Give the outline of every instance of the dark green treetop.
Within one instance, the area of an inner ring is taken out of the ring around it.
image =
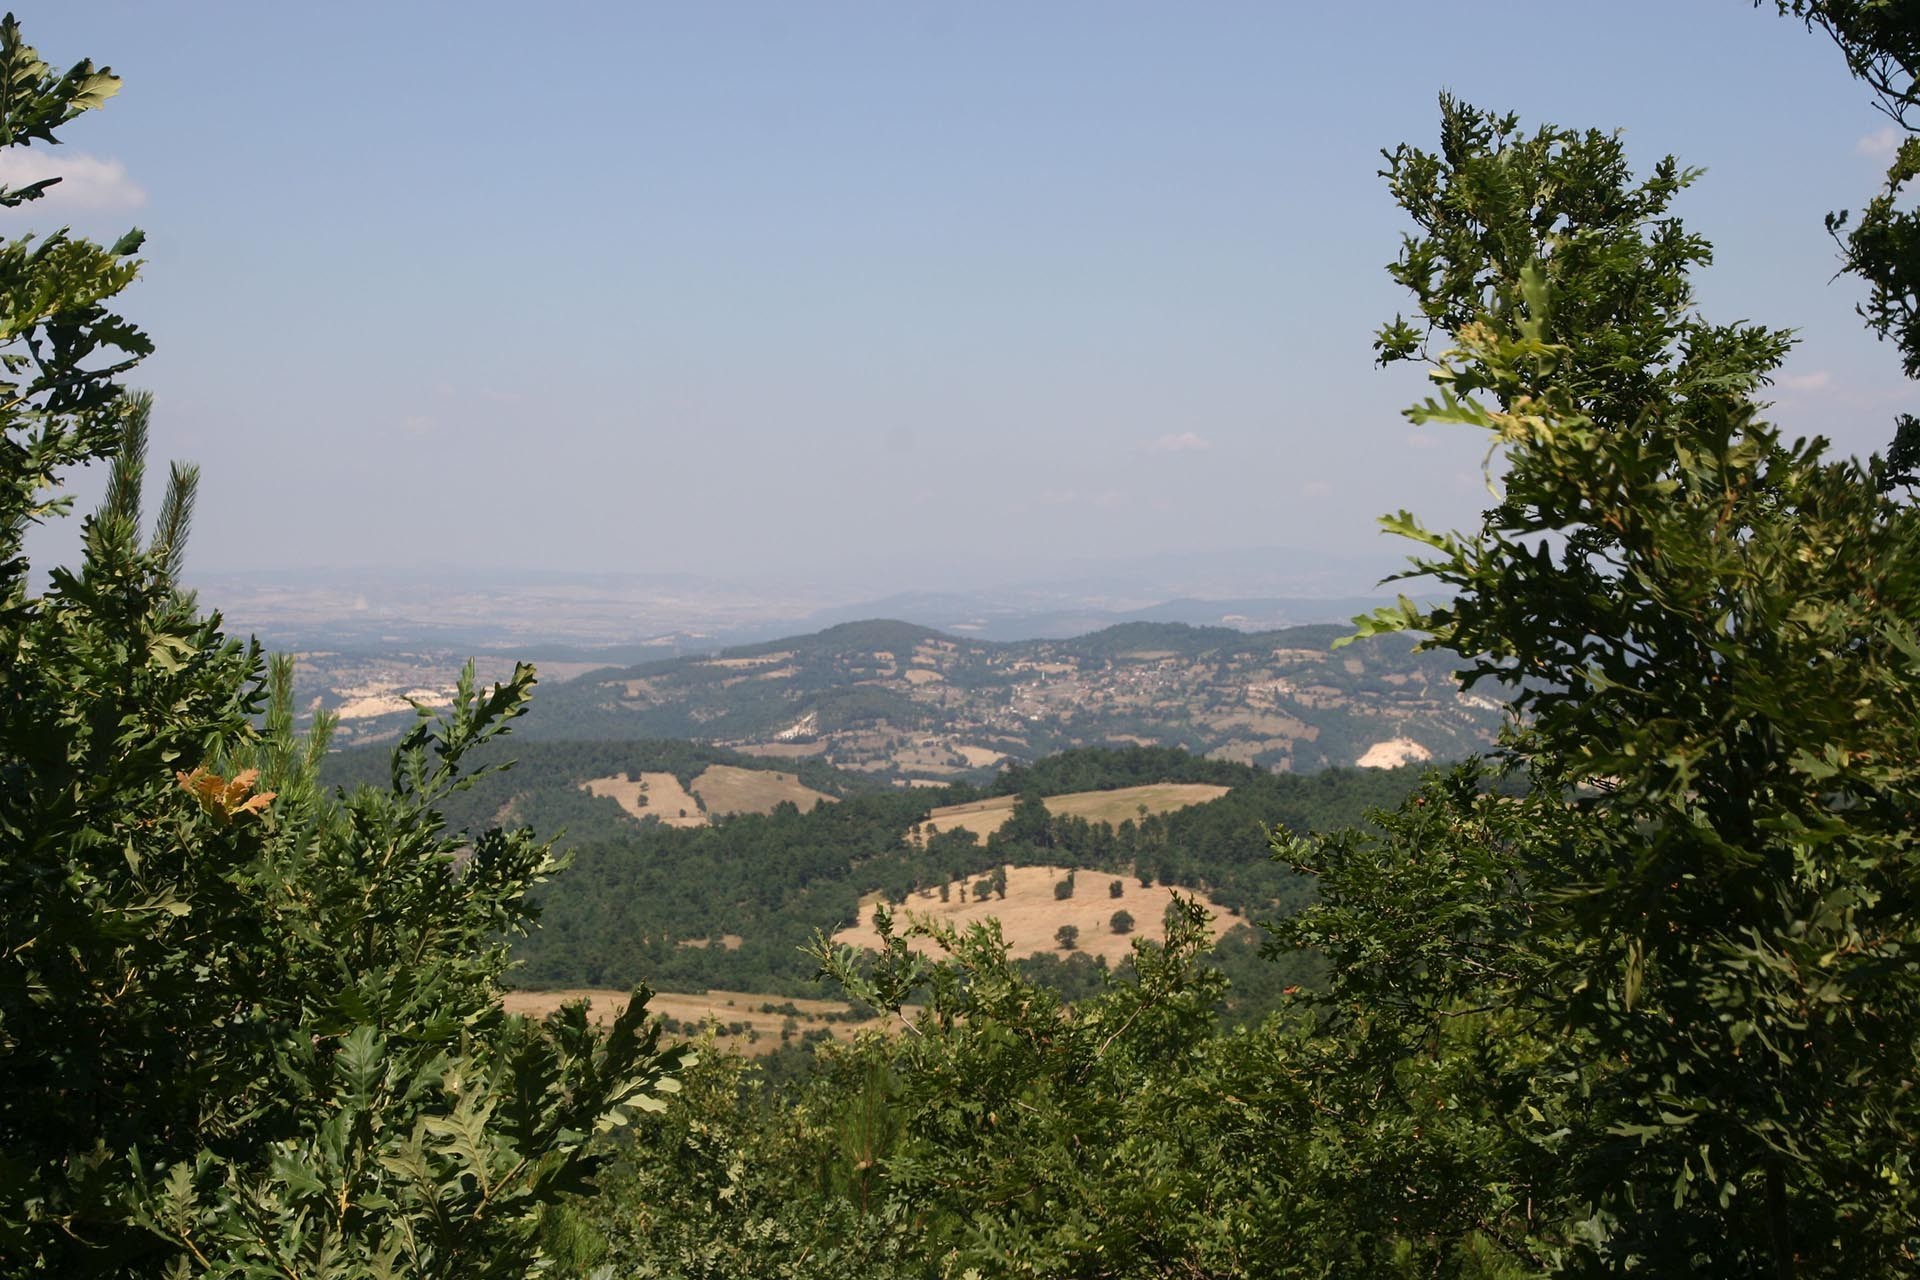
[[[1666,212],[1679,170],[1662,161],[1649,184],[1632,185],[1611,136],[1548,130],[1523,138],[1509,121],[1443,103],[1444,157],[1396,152],[1387,176],[1422,228],[1396,268],[1449,346],[1432,359],[1435,394],[1409,416],[1479,430],[1502,463],[1499,500],[1475,530],[1437,534],[1404,512],[1384,525],[1424,545],[1412,572],[1436,579],[1452,602],[1427,609],[1408,601],[1362,622],[1362,630],[1413,629],[1461,657],[1468,677],[1524,681],[1504,754],[1544,800],[1584,817],[1513,841],[1504,883],[1530,903],[1494,1006],[1553,1030],[1539,1082],[1578,1080],[1590,1101],[1553,1137],[1580,1230],[1561,1243],[1585,1268],[1881,1274],[1915,1245],[1911,1155],[1920,1127],[1910,1096],[1920,1015],[1920,933],[1907,907],[1920,887],[1912,852],[1920,773],[1910,745],[1920,703],[1920,518],[1882,497],[1867,466],[1827,458],[1823,441],[1785,441],[1753,398],[1787,347],[1781,332],[1710,325],[1693,314],[1685,271],[1706,253]],[[1396,321],[1382,336],[1390,359],[1413,354],[1406,324]],[[1485,892],[1484,874],[1457,891]],[[1535,1112],[1561,1113],[1544,1094]]]
[[[1850,71],[1872,89],[1878,106],[1903,137],[1893,149],[1882,189],[1861,209],[1857,218],[1847,209],[1827,215],[1826,228],[1841,251],[1843,271],[1859,277],[1870,289],[1859,311],[1876,335],[1897,345],[1907,377],[1920,377],[1920,213],[1912,207],[1911,186],[1920,170],[1920,52],[1920,11],[1903,0],[1775,0],[1779,12],[1802,19],[1810,29],[1826,32],[1843,53]],[[1878,479],[1886,487],[1920,484],[1920,418],[1902,413]]]
[[[572,1006],[542,1025],[504,1014],[498,994],[510,940],[532,921],[528,890],[559,867],[551,846],[525,831],[448,831],[439,814],[447,796],[472,780],[464,754],[501,733],[525,708],[532,668],[483,693],[467,674],[442,721],[421,720],[393,753],[388,786],[329,797],[313,777],[327,729],[294,735],[289,665],[264,670],[259,645],[231,639],[178,583],[196,476],[176,467],[150,534],[141,528],[148,404],[117,381],[150,348],[110,305],[136,272],[134,233],[108,249],[58,233],[0,243],[0,902],[0,1263],[9,1275],[520,1276],[539,1264],[538,1223],[547,1205],[587,1185],[592,1134],[662,1102],[685,1055],[661,1047],[638,999],[604,1032]],[[85,63],[56,77],[5,19],[0,25],[0,146],[52,142],[59,126],[108,97],[119,82]],[[106,500],[84,523],[80,564],[51,570],[44,594],[33,594],[22,540],[30,524],[66,510],[62,475],[91,461],[110,465]],[[14,205],[43,193],[44,183],[0,195]]]

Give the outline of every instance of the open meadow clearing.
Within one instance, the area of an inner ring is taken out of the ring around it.
[[[667,772],[642,772],[636,777],[621,775],[588,780],[579,784],[582,789],[597,797],[613,798],[627,812],[638,820],[654,816],[669,827],[694,827],[704,825],[707,819],[695,797],[684,788],[674,774]]]
[[[1406,737],[1398,737],[1372,744],[1356,762],[1357,766],[1363,768],[1395,768],[1409,763],[1424,762],[1432,759],[1432,752],[1420,743]]]
[[[895,931],[904,927],[908,916],[924,917],[962,930],[990,919],[998,919],[1011,956],[1018,958],[1044,953],[1065,955],[1056,934],[1066,924],[1078,929],[1075,949],[1114,965],[1129,955],[1135,934],[1159,941],[1163,935],[1162,920],[1175,891],[1161,884],[1143,888],[1136,877],[1082,869],[1076,873],[1072,897],[1056,898],[1056,885],[1070,875],[1067,868],[1056,866],[1004,867],[1007,883],[1005,899],[991,893],[983,899],[976,896],[975,884],[987,882],[987,875],[949,883],[945,902],[938,888],[915,892],[895,912]],[[834,943],[877,950],[879,938],[871,923],[871,912],[882,896],[871,894],[861,898],[861,922],[833,934]],[[1224,933],[1236,920],[1224,907],[1201,899],[1217,915],[1216,931]],[[1110,922],[1119,910],[1133,917],[1132,930],[1116,934]],[[927,938],[914,938],[909,945],[924,954],[939,955],[938,948]],[[1120,896],[1112,896],[1111,884],[1121,884]]]
[[[822,803],[833,803],[836,798],[803,785],[794,774],[716,764],[709,767],[693,781],[692,788],[710,814],[769,813],[781,802],[792,802],[804,813]]]
[[[1071,816],[1114,825],[1149,814],[1165,813],[1214,800],[1226,794],[1231,788],[1214,784],[1158,783],[1107,790],[1073,793],[1045,798],[1046,807],[1053,816]],[[1005,824],[1019,798],[1012,796],[1001,796],[979,801],[936,808],[920,826],[920,838],[959,828],[970,830],[983,840]]]
[[[781,1047],[783,1031],[789,1031],[794,1040],[810,1031],[827,1030],[842,1036],[857,1024],[849,1019],[853,1009],[845,1002],[725,990],[711,990],[700,993],[656,992],[649,1003],[649,1012],[694,1028],[710,1019],[716,1024],[716,1039],[723,1045],[754,1057]],[[608,1023],[624,1005],[630,993],[625,990],[580,988],[545,991],[508,991],[502,999],[507,1012],[542,1018],[568,1003],[586,1000],[591,1021]]]

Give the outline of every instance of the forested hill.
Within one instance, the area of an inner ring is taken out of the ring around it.
[[[861,898],[875,894],[925,908],[948,899],[939,886],[965,885],[1002,867],[1079,867],[1079,898],[1067,907],[1045,894],[1050,939],[1056,912],[1083,906],[1104,921],[1117,906],[1135,905],[1143,934],[1158,936],[1158,911],[1148,917],[1135,896],[1108,898],[1113,882],[1134,896],[1148,883],[1206,895],[1221,915],[1216,928],[1232,937],[1223,960],[1245,975],[1247,1000],[1263,1002],[1290,973],[1252,963],[1256,940],[1240,924],[1285,913],[1310,895],[1308,881],[1270,858],[1267,830],[1328,831],[1363,823],[1368,811],[1397,804],[1417,783],[1419,770],[1327,770],[1304,778],[1157,750],[1072,752],[1002,776],[993,791],[965,787],[846,792],[836,802],[725,815],[685,827],[634,817],[578,792],[562,762],[574,743],[522,744],[524,770],[492,775],[477,786],[476,815],[518,795],[514,816],[544,821],[561,815],[556,805],[587,801],[574,809],[567,839],[574,865],[543,888],[541,926],[516,948],[521,983],[547,987],[621,987],[642,980],[671,989],[723,988],[800,995],[818,994],[813,965],[799,950],[817,930],[832,933],[861,919]],[[996,802],[1007,804],[982,828],[951,827],[927,836],[929,816],[946,807]],[[1170,788],[1186,785],[1204,794],[1149,807],[1133,803],[1147,778]],[[1039,957],[1056,981],[1094,981],[1085,957]],[[1007,786],[1019,786],[1025,798],[1050,797],[1048,815],[1013,808]],[[1116,798],[1102,818],[1099,801]]]
[[[478,774],[471,785],[444,798],[440,806],[450,828],[475,832],[500,824],[528,825],[546,835],[564,832],[570,843],[619,838],[650,821],[677,828],[700,826],[738,814],[771,812],[784,801],[801,810],[886,787],[868,776],[839,771],[817,759],[787,763],[757,759],[709,745],[682,740],[651,739],[624,741],[565,740],[531,741],[515,736],[477,748],[469,757]],[[324,758],[321,779],[330,786],[387,785],[391,748],[373,744],[335,752]]]
[[[727,988],[800,996],[818,993],[801,947],[818,930],[829,933],[857,923],[861,898],[876,894],[922,907],[947,900],[938,887],[1020,867],[1079,867],[1083,884],[1078,902],[1104,922],[1118,906],[1132,908],[1144,935],[1157,936],[1158,914],[1133,887],[1150,883],[1205,895],[1220,914],[1221,960],[1241,979],[1249,1013],[1300,973],[1257,963],[1247,921],[1282,914],[1308,895],[1307,881],[1270,859],[1266,832],[1275,825],[1300,832],[1336,830],[1362,823],[1370,810],[1396,805],[1417,783],[1419,769],[1332,769],[1303,777],[1157,748],[1083,749],[1002,771],[987,787],[895,788],[812,761],[793,772],[682,740],[532,742],[510,737],[476,752],[470,763],[499,765],[441,804],[451,830],[477,832],[502,820],[528,824],[546,836],[560,833],[574,864],[541,889],[542,925],[517,947],[519,982],[536,987],[623,987],[642,980],[671,989]],[[324,782],[385,785],[389,751],[365,746],[328,756]],[[1055,983],[1095,982],[1087,953],[1030,960]],[[943,810],[982,808],[970,826],[939,819]],[[698,801],[683,821],[665,797],[682,792]],[[640,781],[651,784],[650,803],[632,807]],[[1045,797],[1050,813],[1015,808]],[[1052,932],[1056,903],[1043,891]],[[1130,896],[1107,898],[1116,879]]]
[[[548,739],[691,738],[790,763],[814,758],[881,778],[940,782],[965,777],[1006,759],[1030,761],[1067,748],[1106,744],[1162,745],[1269,768],[1305,772],[1332,766],[1457,758],[1487,746],[1499,726],[1502,706],[1490,697],[1462,694],[1449,659],[1414,652],[1407,638],[1383,637],[1332,650],[1345,627],[1315,626],[1256,633],[1180,624],[1127,623],[1073,639],[997,643],[958,637],[894,620],[846,623],[815,634],[590,674],[541,691],[522,733]]]

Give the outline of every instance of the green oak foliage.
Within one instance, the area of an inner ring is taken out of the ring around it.
[[[1585,817],[1548,792],[1504,795],[1478,763],[1432,778],[1374,831],[1276,840],[1277,852],[1318,884],[1319,901],[1270,927],[1280,947],[1311,948],[1327,965],[1325,991],[1307,996],[1319,1020],[1297,1044],[1297,1068],[1312,1084],[1313,1191],[1305,1200],[1332,1274],[1361,1274],[1399,1264],[1423,1274],[1543,1274],[1569,1262],[1584,1237],[1568,1144],[1591,1099],[1590,1079],[1564,1067],[1594,1050],[1587,1036],[1556,1049],[1555,1005],[1543,989],[1551,956],[1534,932],[1546,884],[1582,836]]]
[[[1920,12],[1904,0],[1774,0],[1778,10],[1828,34],[1841,50],[1852,73],[1869,86],[1892,125],[1906,135],[1893,151],[1882,190],[1866,203],[1856,219],[1849,210],[1828,215],[1826,228],[1842,252],[1843,268],[1869,285],[1869,296],[1859,309],[1872,331],[1898,345],[1907,377],[1920,377],[1920,213],[1913,208],[1912,185],[1920,173],[1920,86]],[[1920,418],[1904,413],[1897,418],[1896,433],[1877,479],[1886,487],[1920,484]]]
[[[510,938],[531,922],[527,890],[558,866],[550,846],[522,830],[449,835],[438,808],[468,781],[465,752],[501,733],[525,707],[532,669],[483,694],[465,678],[445,720],[419,723],[392,753],[386,783],[336,799],[314,780],[328,725],[294,735],[290,666],[230,637],[177,583],[196,475],[176,467],[149,536],[141,527],[148,401],[126,395],[116,378],[148,350],[145,337],[108,308],[135,273],[133,234],[109,250],[59,234],[0,243],[0,765],[0,1225],[0,1263],[9,1275],[516,1276],[537,1265],[542,1208],[588,1185],[592,1135],[662,1101],[685,1054],[661,1048],[638,999],[604,1032],[568,1008],[543,1025],[504,1015],[497,992]],[[42,142],[118,84],[86,63],[55,77],[8,19],[0,23],[0,146]],[[106,500],[83,524],[81,563],[54,569],[35,595],[22,542],[31,525],[65,509],[60,476],[89,461],[110,464]],[[9,205],[32,199],[45,185],[0,196]]]
[[[1361,629],[1415,629],[1464,660],[1467,678],[1521,678],[1525,723],[1503,745],[1535,825],[1478,851],[1443,831],[1389,838],[1398,858],[1445,872],[1420,905],[1390,902],[1319,933],[1311,911],[1294,936],[1330,952],[1335,990],[1378,1002],[1342,949],[1394,950],[1400,914],[1468,933],[1452,950],[1493,947],[1499,964],[1429,956],[1428,1027],[1459,1015],[1493,1019],[1531,1066],[1483,1072],[1475,1103],[1488,1118],[1480,1186],[1530,1186],[1528,1143],[1554,1151],[1546,1227],[1530,1220],[1517,1253],[1575,1271],[1849,1276],[1907,1271],[1919,1243],[1911,1156],[1920,1128],[1912,1096],[1920,1007],[1913,843],[1920,793],[1912,745],[1920,682],[1920,516],[1882,497],[1869,466],[1827,458],[1821,441],[1784,441],[1754,398],[1787,347],[1784,335],[1750,326],[1711,326],[1694,315],[1685,271],[1706,253],[1665,208],[1681,172],[1668,161],[1633,186],[1611,136],[1544,130],[1532,135],[1451,102],[1443,104],[1443,157],[1395,152],[1388,175],[1425,234],[1410,240],[1397,270],[1448,347],[1432,361],[1436,393],[1409,416],[1478,430],[1503,457],[1502,497],[1476,530],[1440,535],[1404,514],[1384,523],[1426,545],[1414,568],[1454,595],[1446,607],[1383,610]],[[1434,1035],[1384,1059],[1374,1077],[1444,1069],[1453,1044]],[[1485,802],[1422,795],[1460,824]],[[1412,352],[1398,321],[1382,337],[1387,358]]]
[[[872,968],[820,941],[814,953],[842,983],[908,1022],[891,1040],[872,1035],[845,1052],[856,1061],[883,1063],[891,1084],[893,1124],[875,1160],[867,1214],[913,1240],[913,1254],[945,1275],[1263,1275],[1297,1259],[1301,1242],[1287,1239],[1286,1164],[1269,1143],[1278,1102],[1247,1037],[1220,1035],[1212,1013],[1224,981],[1202,962],[1209,944],[1206,914],[1186,901],[1173,916],[1165,945],[1137,940],[1128,976],[1070,1005],[1010,967],[991,923],[961,934],[920,924],[907,930],[932,937],[944,960],[918,962],[888,927],[886,948]],[[923,1006],[909,1010],[900,1000],[922,980],[931,984]]]

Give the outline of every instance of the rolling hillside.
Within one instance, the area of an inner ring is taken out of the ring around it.
[[[1161,745],[1281,771],[1457,758],[1488,745],[1500,724],[1501,707],[1494,699],[1461,693],[1447,659],[1412,652],[1410,641],[1392,636],[1331,650],[1346,627],[1318,626],[1257,633],[1165,623],[1127,623],[1073,639],[996,643],[947,635],[906,622],[866,621],[762,644],[590,673],[541,693],[523,732],[545,739],[690,738],[787,764],[810,759],[888,780],[928,785],[971,776],[1006,759],[1024,761],[1088,745]]]

